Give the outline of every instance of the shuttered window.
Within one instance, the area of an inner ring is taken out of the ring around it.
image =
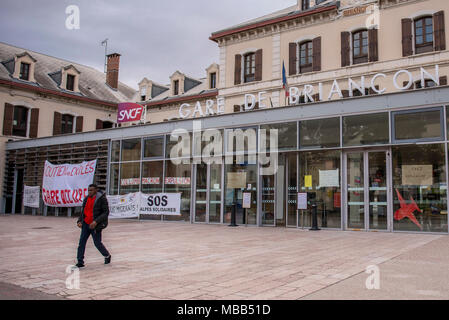
[[[433,17],[424,17],[414,21],[415,35],[415,49],[417,54],[427,52],[433,51],[433,34],[434,36],[433,29]]]
[[[312,41],[306,41],[308,42],[301,43],[299,47],[299,69],[300,73],[311,72],[313,69],[313,45]]]
[[[12,135],[15,136],[26,137],[27,135],[28,110],[28,108],[21,106],[14,106],[14,113],[13,120]]]
[[[362,30],[353,33],[353,42],[352,40],[353,48],[353,64],[356,64],[368,62],[368,31],[366,30]]]
[[[255,53],[249,53],[245,55],[244,56],[244,81],[245,83],[255,81],[256,65],[256,57]]]
[[[73,133],[74,117],[74,116],[67,114],[63,114],[61,118],[61,134],[66,134]]]

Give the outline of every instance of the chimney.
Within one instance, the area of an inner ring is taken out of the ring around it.
[[[106,78],[106,82],[111,88],[116,89],[118,88],[119,69],[120,57],[121,55],[117,53],[114,53],[107,55],[107,67]]]

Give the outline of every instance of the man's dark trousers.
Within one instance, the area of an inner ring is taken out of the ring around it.
[[[109,257],[109,253],[102,243],[101,238],[101,229],[100,231],[92,230],[90,229],[88,224],[83,221],[82,224],[81,236],[80,237],[77,255],[77,259],[79,263],[84,263],[84,259],[85,247],[88,239],[91,234],[96,247],[104,257]]]

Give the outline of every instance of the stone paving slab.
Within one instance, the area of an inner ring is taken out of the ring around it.
[[[0,215],[0,282],[11,284],[70,299],[214,299],[251,300],[298,299],[303,298],[364,272],[367,266],[384,263],[429,244],[439,239],[448,240],[447,236],[420,234],[328,231],[312,232],[294,229],[241,227],[235,228],[213,225],[112,220],[103,234],[103,242],[112,255],[112,264],[104,266],[102,257],[90,238],[86,248],[85,268],[80,269],[80,289],[70,289],[66,288],[66,279],[72,275],[66,272],[68,266],[75,264],[76,252],[80,232],[74,218],[9,215]],[[51,229],[34,229],[46,226]]]

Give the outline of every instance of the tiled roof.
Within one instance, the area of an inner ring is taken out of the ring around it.
[[[114,90],[106,84],[106,74],[94,68],[29,50],[0,42],[0,79],[11,81],[23,84],[27,83],[41,88],[81,97],[113,103],[117,103],[131,101],[137,91],[119,81],[118,90]],[[35,75],[36,84],[13,78],[11,72],[6,67],[4,63],[14,58],[15,55],[23,54],[26,51],[30,56],[36,60],[34,77]],[[62,68],[68,67],[72,65],[80,72],[79,85],[80,93],[76,93],[59,88],[55,78]]]

